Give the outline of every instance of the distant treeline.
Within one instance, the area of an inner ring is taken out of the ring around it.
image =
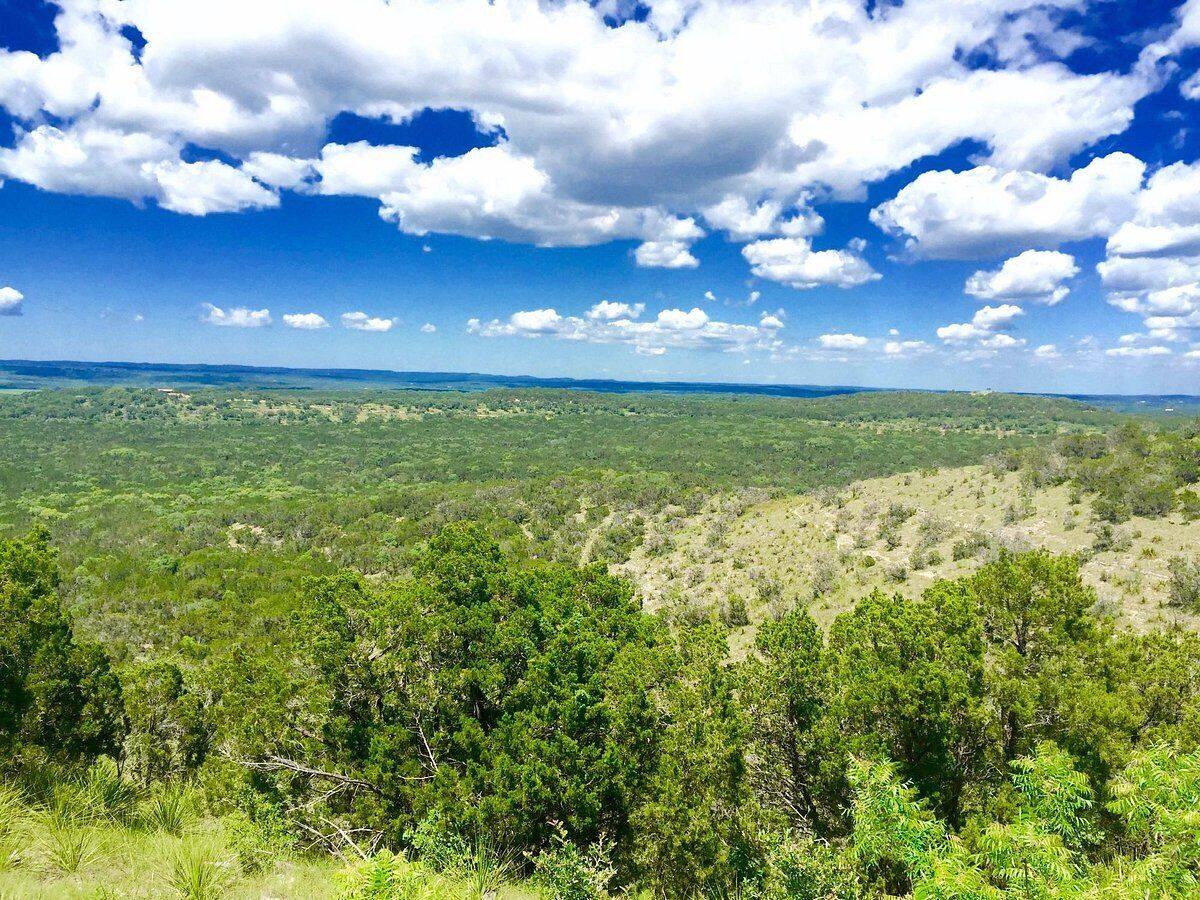
[[[497,389],[568,389],[622,394],[652,392],[672,394],[740,394],[774,397],[806,398],[878,391],[888,394],[894,390],[859,386],[640,381],[602,379],[548,378],[467,373],[272,367],[222,365],[22,360],[0,360],[0,391],[112,386],[191,389],[293,390],[416,389],[434,391],[475,391]],[[1124,395],[1048,394],[1120,412],[1189,415],[1200,414],[1200,395]]]

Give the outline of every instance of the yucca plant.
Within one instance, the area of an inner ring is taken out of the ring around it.
[[[53,822],[62,825],[75,825],[79,826],[93,824],[103,818],[98,798],[88,793],[80,780],[68,779],[55,786],[42,810],[41,817],[46,822]]]
[[[165,874],[166,887],[182,900],[217,900],[226,896],[236,878],[236,861],[232,854],[220,844],[209,837],[195,836],[183,840],[170,852]]]
[[[20,859],[21,837],[28,818],[28,811],[21,792],[12,786],[0,782],[0,869],[6,869],[18,863]]]
[[[108,759],[102,759],[92,767],[79,785],[79,790],[88,807],[103,819],[124,824],[131,820],[136,810],[138,799],[138,790],[132,783],[121,777],[115,763]]]
[[[184,835],[195,819],[194,798],[190,790],[185,787],[170,786],[156,791],[140,803],[139,818],[142,826],[148,830],[179,836]]]
[[[476,838],[463,873],[463,893],[467,900],[486,900],[495,896],[503,885],[516,875],[517,867],[512,855],[483,835]]]
[[[84,870],[94,863],[104,852],[99,833],[85,820],[74,815],[70,809],[49,809],[38,817],[36,846],[43,867],[49,871],[62,875],[74,875]]]

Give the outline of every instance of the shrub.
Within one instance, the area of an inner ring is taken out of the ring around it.
[[[223,817],[221,823],[227,845],[240,870],[246,873],[256,873],[266,869],[287,852],[288,838],[281,822],[275,821],[255,821],[240,811]]]
[[[1127,530],[1122,528],[1117,528],[1107,522],[1099,522],[1090,529],[1094,536],[1094,540],[1091,549],[1095,553],[1107,552],[1107,551],[1122,552],[1130,548],[1132,540]]]
[[[885,515],[885,522],[889,525],[897,527],[905,522],[917,513],[914,507],[894,501],[889,504],[888,510]]]
[[[918,527],[919,538],[922,546],[934,546],[947,538],[952,530],[951,522],[940,516],[930,513],[922,517]]]
[[[1171,605],[1190,610],[1200,609],[1200,557],[1191,557],[1175,556],[1168,561],[1168,585],[1169,601]]]
[[[1131,507],[1122,497],[1099,496],[1093,503],[1093,511],[1098,518],[1107,522],[1117,523],[1127,521],[1133,514]]]
[[[889,524],[885,524],[880,527],[879,537],[890,551],[898,548],[902,542],[902,538],[897,527]]]
[[[813,598],[819,597],[830,592],[837,586],[838,570],[836,562],[828,556],[820,556],[814,561],[810,575]]]
[[[944,560],[942,554],[935,549],[923,548],[919,548],[914,550],[910,557],[909,566],[914,571],[922,570],[931,566],[935,566],[941,564]]]
[[[975,532],[953,543],[952,548],[952,558],[956,561],[973,558],[988,547],[990,542],[985,534]]]
[[[1031,497],[1027,494],[1021,492],[1016,499],[1005,507],[1003,514],[1003,525],[1009,525],[1014,524],[1033,515],[1035,508]]]
[[[465,870],[471,852],[467,842],[458,834],[448,827],[443,819],[436,815],[428,815],[404,836],[424,866],[434,871],[443,873]]]
[[[1130,508],[1135,515],[1150,517],[1158,517],[1168,514],[1175,505],[1175,493],[1177,485],[1173,479],[1165,477],[1148,476],[1133,483],[1126,491]]]
[[[740,628],[749,624],[749,616],[746,601],[740,594],[733,594],[729,599],[725,608],[725,624],[732,628]]]
[[[858,896],[851,855],[836,850],[827,843],[809,838],[788,835],[772,841],[765,856],[762,878],[751,884],[746,893],[753,900],[791,900],[795,898],[837,898]]]
[[[552,848],[537,855],[534,860],[534,879],[550,900],[595,900],[605,895],[606,889],[614,874],[614,870],[602,847],[595,847],[586,852],[581,850],[560,831]]]
[[[429,900],[449,894],[439,878],[418,864],[410,862],[400,855],[385,850],[351,865],[342,875],[338,900]]]

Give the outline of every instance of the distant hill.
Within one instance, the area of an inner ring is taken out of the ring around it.
[[[234,387],[260,389],[290,389],[385,388],[468,391],[498,388],[560,388],[617,393],[646,392],[748,394],[791,397],[818,397],[867,391],[872,389],[850,386],[734,384],[729,383],[628,381],[600,379],[548,378],[448,372],[412,372],[360,369],[321,369],[225,365],[58,361],[0,360],[0,390],[95,386]]]
[[[808,398],[893,390],[860,386],[832,385],[749,384],[741,383],[554,378],[447,372],[421,372],[360,369],[267,367],[228,365],[19,360],[0,360],[0,391],[91,386],[128,386],[188,388],[225,387],[265,390],[404,389],[443,391],[478,391],[496,388],[556,388],[617,393],[643,392],[732,394]],[[1122,395],[1040,394],[1044,396],[1065,397],[1121,412],[1166,415],[1200,415],[1200,395]]]

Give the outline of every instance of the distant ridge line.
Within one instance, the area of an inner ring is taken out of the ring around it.
[[[205,383],[205,376],[215,376],[213,386],[229,381],[219,376],[242,375],[289,377],[318,381],[355,382],[367,385],[390,385],[420,389],[463,389],[456,386],[530,387],[563,388],[615,393],[658,391],[677,393],[724,393],[811,397],[889,389],[844,385],[789,385],[675,381],[641,381],[595,378],[547,377],[524,375],[501,375],[467,372],[430,372],[375,369],[285,367],[218,364],[148,363],[120,361],[32,360],[0,360],[0,387],[6,376],[16,375],[37,378],[75,378],[98,384],[120,384],[129,382],[113,377],[103,377],[107,373],[129,373],[175,375],[193,375],[187,381]],[[279,385],[278,387],[300,387],[304,385]]]
[[[887,388],[846,385],[776,384],[688,381],[646,381],[598,378],[549,377],[461,372],[417,371],[352,368],[317,368],[231,364],[154,363],[121,361],[37,360],[0,359],[0,389],[83,386],[155,386],[153,376],[174,376],[173,381],[195,387],[241,386],[250,389],[318,389],[324,386],[358,385],[364,387],[424,390],[481,390],[489,388],[535,388],[587,390],[606,393],[658,392],[679,394],[700,393],[808,398],[868,392],[911,391],[946,393],[945,389]],[[1200,395],[1174,394],[1097,394],[1013,391],[1008,393],[1061,398],[1137,409],[1139,404],[1165,405],[1178,402],[1189,412],[1200,411]]]

